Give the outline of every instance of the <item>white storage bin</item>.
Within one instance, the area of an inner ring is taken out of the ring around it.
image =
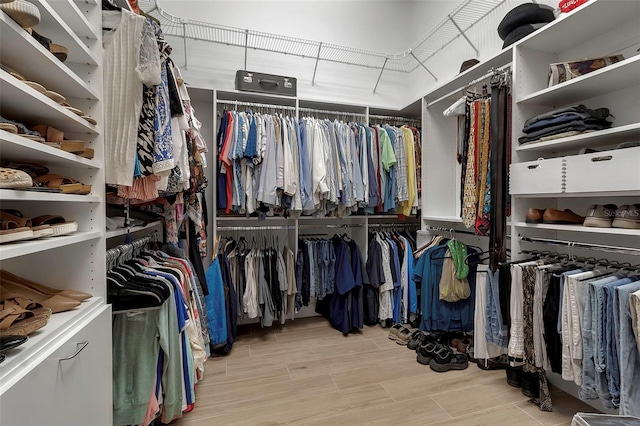
[[[542,159],[534,161],[514,164],[510,165],[510,194],[514,195],[537,194],[558,194],[563,192],[564,166],[564,158],[555,158],[551,159]]]
[[[640,147],[635,147],[566,157],[566,193],[600,192],[640,191]]]

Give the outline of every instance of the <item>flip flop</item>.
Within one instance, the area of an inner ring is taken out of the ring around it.
[[[32,222],[34,226],[48,225],[52,228],[53,232],[53,236],[58,236],[70,234],[78,230],[78,225],[76,221],[66,221],[62,216],[56,215],[45,215],[32,218]]]

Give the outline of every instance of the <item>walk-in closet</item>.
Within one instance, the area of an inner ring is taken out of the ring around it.
[[[640,0],[401,0],[397,1],[315,0],[0,0],[0,426],[72,425],[176,425],[640,425]]]

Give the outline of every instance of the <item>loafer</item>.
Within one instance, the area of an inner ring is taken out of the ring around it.
[[[544,211],[543,218],[543,223],[548,224],[583,224],[585,218],[573,212],[569,209],[562,210],[552,209],[548,209]]]
[[[525,223],[542,223],[543,221],[543,216],[545,211],[544,209],[540,209],[530,208],[527,212],[525,221],[527,222]]]
[[[583,225],[587,227],[595,227],[608,228],[612,227],[612,223],[616,216],[617,206],[613,204],[608,204],[604,205],[591,205],[588,210]]]
[[[2,353],[19,346],[26,342],[28,340],[28,336],[20,335],[9,335],[0,337],[0,353]]]

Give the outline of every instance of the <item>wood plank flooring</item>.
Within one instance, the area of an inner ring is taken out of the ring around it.
[[[552,390],[553,413],[540,412],[520,391],[506,384],[504,371],[484,371],[471,364],[467,370],[436,373],[415,361],[415,353],[387,338],[388,331],[380,327],[367,327],[360,333],[345,336],[333,329],[325,319],[314,317],[295,320],[267,329],[254,325],[241,327],[232,353],[225,357],[213,357],[206,362],[205,379],[197,384],[196,409],[171,424],[177,426],[216,425],[333,425],[457,425],[537,425],[569,425],[575,412],[594,412],[593,408],[559,390]]]

